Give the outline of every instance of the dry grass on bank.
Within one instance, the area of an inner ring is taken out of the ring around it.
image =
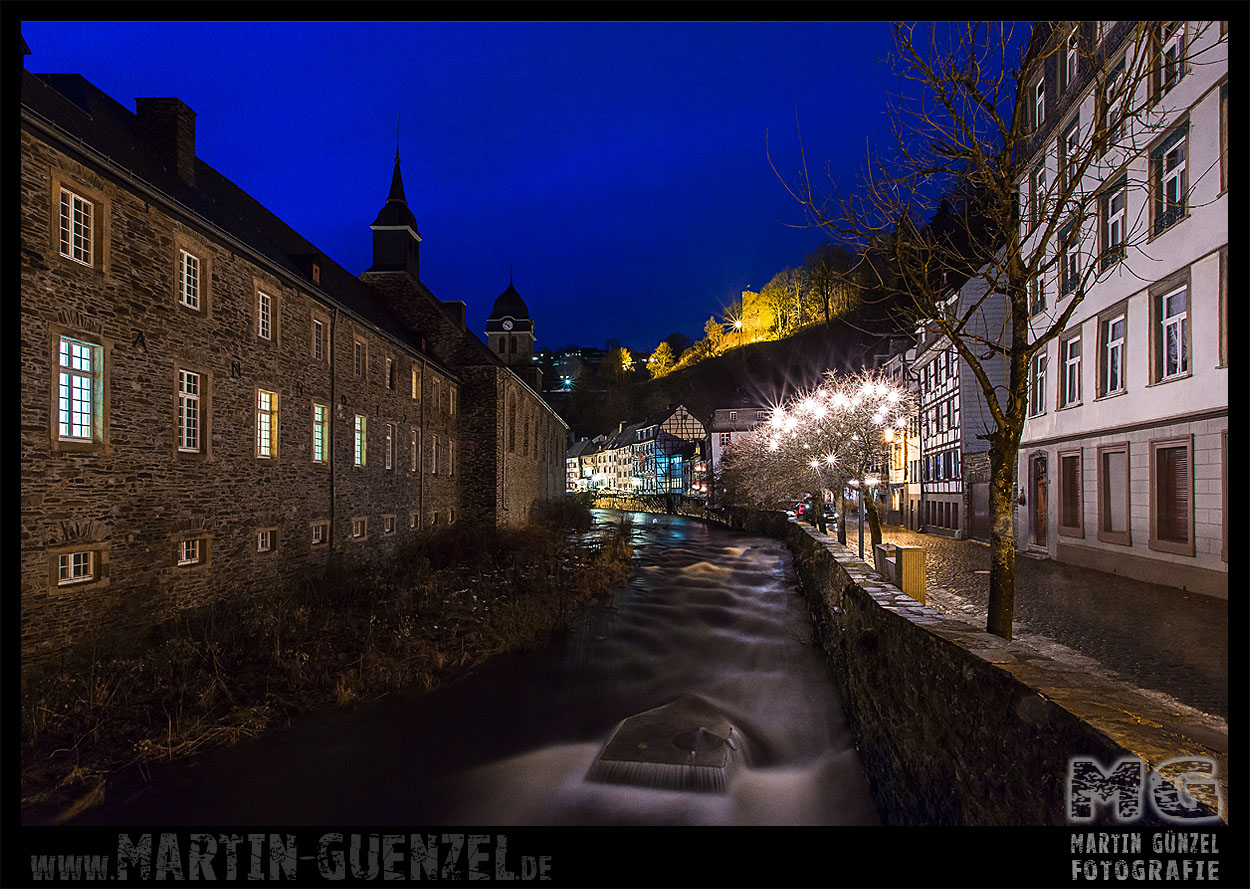
[[[370,573],[335,571],[250,600],[220,602],[159,629],[146,650],[85,657],[79,665],[26,680],[22,696],[22,805],[72,799],[122,767],[191,755],[207,747],[234,742],[288,722],[292,716],[330,703],[343,705],[409,686],[430,689],[456,673],[499,654],[539,646],[628,574],[631,553],[627,528],[603,536],[587,534],[590,513],[576,506],[551,508],[524,531],[498,531],[462,524],[417,538],[391,569]]]

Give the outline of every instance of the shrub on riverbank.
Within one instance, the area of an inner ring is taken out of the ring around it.
[[[458,524],[417,538],[389,570],[366,573],[335,570],[250,599],[226,601],[184,615],[159,630],[152,646],[141,652],[87,658],[80,669],[58,671],[27,682],[22,695],[22,805],[75,796],[122,767],[190,755],[203,748],[252,736],[315,707],[377,697],[408,685],[430,689],[453,674],[499,654],[538,646],[562,629],[596,597],[627,576],[631,552],[626,528],[597,536],[555,521],[542,521],[522,530],[495,530]]]

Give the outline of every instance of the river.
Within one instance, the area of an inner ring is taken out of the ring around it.
[[[594,607],[544,650],[499,658],[430,693],[404,692],[368,704],[308,714],[286,730],[154,771],[153,785],[128,799],[111,799],[76,819],[72,824],[195,825],[874,825],[880,823],[825,660],[811,640],[812,625],[783,543],[680,517],[595,511],[596,522],[633,522],[634,569],[608,602]],[[656,762],[595,764],[619,730],[621,744]],[[670,706],[631,736],[635,715]]]

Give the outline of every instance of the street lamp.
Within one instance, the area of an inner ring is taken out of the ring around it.
[[[734,327],[739,333],[739,347],[743,346],[742,345],[742,330],[743,326],[741,317],[734,320]]]

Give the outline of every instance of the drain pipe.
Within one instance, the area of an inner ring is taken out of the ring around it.
[[[337,323],[340,308],[335,306],[331,321],[329,340],[330,380],[330,404],[328,408],[330,415],[327,419],[329,430],[329,497],[330,501],[329,562],[333,565],[336,553],[335,542],[337,528],[335,518],[335,506],[336,498],[335,477],[337,465],[335,444],[337,423],[335,414],[338,410],[336,387],[336,368],[335,351]]]

